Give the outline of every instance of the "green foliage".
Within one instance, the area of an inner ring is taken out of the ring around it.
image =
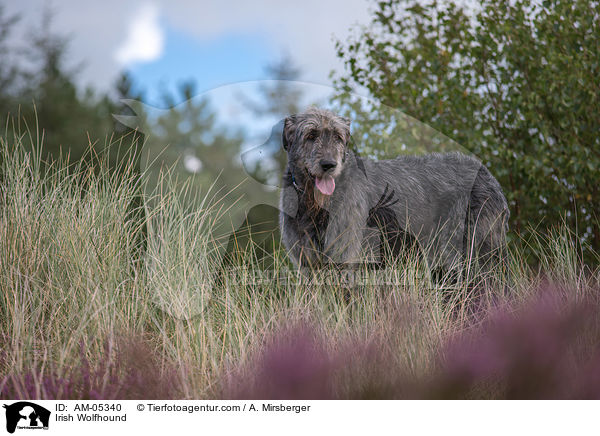
[[[195,85],[192,81],[181,84],[178,95],[167,94],[163,95],[163,103],[168,109],[157,109],[141,104],[135,104],[135,111],[140,113],[142,128],[146,136],[145,149],[143,159],[149,159],[145,170],[150,172],[152,179],[161,178],[161,172],[174,170],[174,176],[181,182],[190,183],[191,189],[205,193],[210,190],[216,197],[225,197],[235,187],[242,185],[236,192],[238,196],[242,195],[246,200],[251,201],[256,193],[250,191],[242,184],[247,177],[238,158],[243,139],[242,134],[238,131],[227,129],[219,124],[215,111],[206,97],[195,97]],[[232,203],[236,201],[231,194],[227,199]]]
[[[301,78],[302,72],[289,55],[285,54],[275,62],[266,65],[264,69],[265,75],[273,80],[258,84],[257,90],[261,98],[261,101],[254,101],[242,96],[245,105],[257,116],[273,116],[277,118],[283,118],[288,115],[300,112],[302,108],[303,92],[296,82]]]
[[[10,45],[10,38],[19,20],[18,16],[6,17],[0,5],[0,82],[0,119],[10,127],[2,130],[2,135],[9,138],[13,130],[35,129],[44,141],[43,160],[48,162],[67,156],[72,164],[98,155],[115,139],[130,132],[115,124],[111,114],[121,109],[106,93],[96,93],[91,87],[83,90],[78,87],[76,81],[78,67],[71,67],[67,61],[69,38],[52,29],[52,15],[48,9],[43,10],[40,27],[31,32],[24,49]],[[112,149],[109,160],[112,167],[116,168],[125,153],[132,146],[141,143],[139,135],[131,135],[125,142],[130,145],[123,150]],[[122,98],[133,98],[129,77],[125,74],[116,85],[117,95]]]
[[[341,90],[337,98],[348,110],[360,113],[359,124],[374,138],[386,138],[385,126],[400,124],[409,115],[450,137],[481,159],[502,184],[511,208],[511,228],[526,238],[532,226],[557,226],[563,220],[596,249],[600,248],[600,228],[596,211],[600,210],[600,62],[600,3],[596,1],[566,0],[545,1],[538,5],[522,0],[510,1],[484,0],[475,9],[469,9],[461,2],[390,0],[376,3],[370,26],[345,43],[337,42],[338,56],[345,61],[346,71],[335,79]],[[358,87],[367,90],[375,100],[369,108],[359,107],[349,94]],[[380,149],[383,145],[366,142],[365,148]]]
[[[272,118],[274,125],[289,115],[302,112],[305,98],[304,91],[298,82],[301,78],[302,72],[290,56],[284,54],[281,58],[274,62],[265,66],[265,75],[272,79],[261,83],[256,87],[260,99],[257,101],[242,95],[242,102],[257,118]],[[278,140],[268,150],[268,159],[257,159],[253,169],[251,169],[251,175],[257,179],[276,183],[275,181],[269,179],[269,175],[275,173],[279,177],[283,172],[287,163],[287,155],[280,145]]]
[[[11,32],[14,26],[19,20],[19,16],[15,15],[11,16],[5,16],[3,4],[0,4],[0,59],[3,59],[0,63],[0,113],[4,113],[10,108],[11,96],[7,91],[13,88],[19,73],[17,66],[11,60],[13,54],[8,41]]]

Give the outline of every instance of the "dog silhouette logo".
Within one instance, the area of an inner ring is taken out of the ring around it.
[[[9,433],[14,433],[17,428],[22,429],[48,429],[51,412],[43,407],[31,402],[22,401],[7,405],[2,405],[6,410],[6,428]]]

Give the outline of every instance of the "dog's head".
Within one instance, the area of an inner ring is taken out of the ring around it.
[[[347,153],[350,140],[350,120],[326,110],[311,108],[305,112],[287,117],[284,122],[282,138],[283,146],[287,152],[289,165],[302,173],[297,176],[302,176],[305,183],[313,183],[315,188],[324,196],[331,196],[335,189],[335,180],[341,174]]]

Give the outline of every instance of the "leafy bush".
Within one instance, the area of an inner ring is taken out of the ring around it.
[[[499,180],[510,203],[512,229],[524,236],[537,226],[559,226],[564,218],[570,228],[579,232],[582,241],[600,249],[600,226],[596,213],[600,208],[600,63],[600,2],[584,0],[554,0],[533,4],[527,1],[484,0],[472,8],[461,2],[391,0],[378,2],[373,11],[371,24],[346,43],[337,42],[338,55],[345,61],[346,70],[335,79],[342,90],[336,99],[359,119],[359,123],[375,134],[361,136],[360,144],[368,153],[388,145],[369,142],[369,138],[391,137],[383,130],[392,127],[410,132],[410,126],[390,108],[402,111],[450,137],[482,160]],[[351,90],[366,89],[374,99],[373,107],[359,107],[351,96]],[[397,131],[395,137],[404,137]]]

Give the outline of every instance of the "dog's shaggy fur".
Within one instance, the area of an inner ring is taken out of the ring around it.
[[[381,262],[380,253],[384,242],[392,248],[391,253],[399,257],[409,247],[418,245],[427,258],[430,268],[456,271],[467,257],[476,254],[482,266],[503,253],[509,211],[499,183],[477,159],[458,153],[405,156],[377,162],[359,157],[350,150],[350,121],[329,111],[313,108],[304,113],[290,116],[284,122],[282,142],[288,156],[280,201],[280,224],[282,240],[294,263],[299,267],[332,264],[360,264],[366,262]]]

